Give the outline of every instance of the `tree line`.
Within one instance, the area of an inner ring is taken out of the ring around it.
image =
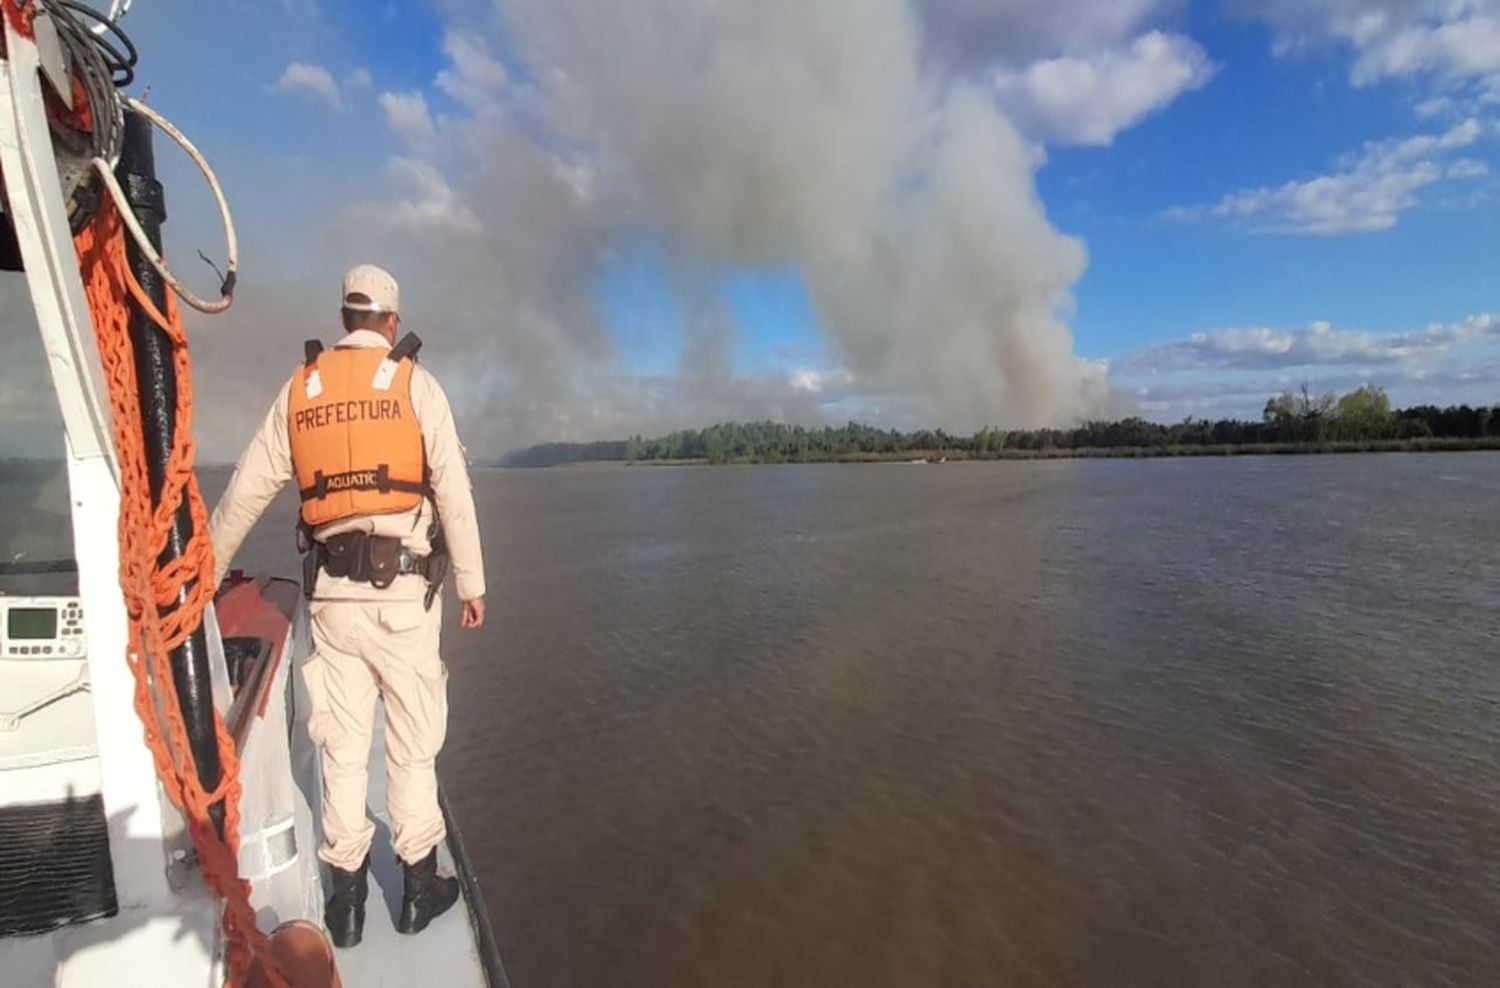
[[[585,462],[614,461],[800,462],[849,458],[890,458],[951,455],[974,458],[1075,451],[1191,451],[1211,448],[1269,447],[1344,448],[1353,445],[1443,440],[1500,441],[1500,407],[1422,405],[1394,410],[1383,389],[1367,386],[1343,395],[1288,392],[1268,399],[1260,421],[1189,419],[1171,425],[1134,417],[1113,421],[1090,421],[1071,429],[1012,430],[985,428],[971,435],[953,434],[940,429],[905,432],[855,424],[814,428],[772,422],[724,423],[701,429],[688,429],[649,439],[641,437],[588,443],[548,443],[511,453],[500,462],[507,466],[547,466]]]

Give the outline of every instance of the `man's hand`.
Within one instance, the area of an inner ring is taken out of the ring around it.
[[[463,602],[460,626],[465,629],[478,629],[483,625],[485,618],[485,606],[483,596]]]

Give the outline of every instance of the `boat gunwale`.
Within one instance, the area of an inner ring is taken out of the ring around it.
[[[438,799],[447,832],[446,840],[467,909],[467,914],[474,933],[479,960],[489,988],[510,988],[481,888],[449,802],[439,781]]]

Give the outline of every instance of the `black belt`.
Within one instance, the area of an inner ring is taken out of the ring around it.
[[[427,587],[424,606],[430,609],[447,575],[450,561],[441,527],[434,525],[429,535],[432,550],[426,557],[412,552],[404,546],[399,538],[374,535],[358,531],[332,536],[323,542],[315,542],[307,525],[298,525],[298,547],[303,553],[303,590],[306,597],[312,600],[319,571],[325,571],[331,576],[369,583],[379,589],[388,588],[399,575],[419,574],[427,580]]]
[[[431,557],[417,555],[403,547],[398,556],[398,573],[402,575],[415,574],[426,576],[428,572],[428,567]]]
[[[316,567],[332,576],[370,583],[378,588],[388,587],[398,575],[418,574],[426,577],[430,575],[433,557],[415,554],[401,544],[399,538],[373,535],[363,532],[351,532],[333,536],[315,546]]]
[[[396,572],[399,575],[417,574],[427,576],[430,557],[417,555],[402,547],[398,554]],[[320,545],[319,565],[327,570],[327,557]]]
[[[408,549],[402,548],[399,553],[396,573],[400,575],[418,574],[426,577],[429,573],[430,562],[432,557],[413,554]],[[318,560],[320,567],[327,569],[327,557],[320,544]]]

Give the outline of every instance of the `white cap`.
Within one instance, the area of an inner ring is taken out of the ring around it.
[[[351,269],[346,275],[343,282],[342,307],[354,311],[399,313],[399,294],[397,282],[390,273],[377,266],[365,264]],[[360,294],[368,298],[368,302],[349,302],[349,296],[353,294]]]

